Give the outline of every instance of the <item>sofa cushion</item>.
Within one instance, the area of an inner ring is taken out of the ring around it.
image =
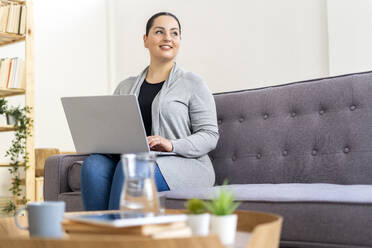
[[[72,192],[76,192],[80,191],[80,172],[83,161],[74,161],[68,169],[67,176],[68,184]]]
[[[58,201],[64,201],[66,204],[66,212],[77,211],[82,211],[84,210],[81,196],[81,192],[69,192],[65,193],[62,193],[58,195]]]
[[[280,202],[321,202],[344,203],[365,203],[372,204],[372,185],[347,185],[325,184],[298,184],[294,183],[292,184],[247,184],[227,185],[225,186],[227,190],[232,191],[237,201],[257,201]],[[189,188],[184,190],[166,191],[165,196],[171,199],[188,199],[196,197],[202,199],[209,199],[215,196],[217,192],[221,189],[221,185],[209,188]]]
[[[214,94],[215,99],[220,136],[216,149],[209,154],[211,158],[216,174],[216,184],[220,185],[227,178],[231,184],[292,183],[323,183],[346,184],[372,184],[372,167],[370,163],[372,159],[372,72],[367,72],[313,80],[257,89]]]
[[[284,217],[282,236],[281,235],[282,244],[291,247],[295,246],[304,247],[355,247],[372,246],[372,242],[370,238],[370,230],[372,230],[372,185],[343,185],[321,184],[264,184],[260,185],[254,184],[252,185],[228,185],[227,188],[233,191],[236,199],[242,202],[238,209],[262,211],[275,213]],[[166,192],[166,199],[165,203],[167,208],[184,208],[184,204],[186,200],[195,197],[207,199],[216,194],[220,187],[215,187],[206,189],[191,189],[172,191]]]

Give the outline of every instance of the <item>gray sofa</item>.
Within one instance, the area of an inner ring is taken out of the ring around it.
[[[266,211],[283,215],[284,221],[280,247],[372,247],[372,71],[353,74],[306,81],[265,88],[215,94],[220,134],[220,139],[216,149],[210,154],[216,173],[216,187],[199,189],[190,187],[183,190],[166,192],[166,206],[170,208],[183,208],[185,200],[194,197],[209,198],[222,183],[224,179],[228,179],[229,183],[228,187],[233,190],[237,199],[242,202],[239,209]],[[44,196],[46,200],[62,200],[66,202],[68,211],[82,210],[79,179],[80,166],[86,155],[59,155],[48,158],[45,165],[45,177]]]

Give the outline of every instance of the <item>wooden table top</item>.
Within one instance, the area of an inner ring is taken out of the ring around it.
[[[170,239],[156,240],[141,239],[137,237],[133,238],[133,236],[130,238],[118,235],[88,235],[77,238],[70,238],[67,236],[62,240],[34,239],[29,239],[28,231],[21,230],[15,225],[13,216],[12,217],[0,218],[0,247],[6,244],[4,247],[24,248],[30,247],[31,248],[40,246],[47,247],[59,247],[63,248],[70,247],[103,247],[108,248],[113,247],[117,248],[122,247],[153,247],[151,248],[175,247],[179,248],[188,247],[198,248],[204,247],[223,248],[217,236],[213,235],[209,235],[205,237],[177,238]],[[244,248],[271,248],[278,247],[281,229],[282,219],[280,216],[266,213],[251,211],[236,211],[238,218],[238,223],[235,247]],[[64,213],[67,215],[94,213],[102,213],[102,211],[96,211],[94,212],[70,212]],[[27,225],[27,220],[26,216],[19,216],[20,224]],[[185,210],[166,210],[167,213],[183,213]],[[104,211],[105,213],[118,211]]]

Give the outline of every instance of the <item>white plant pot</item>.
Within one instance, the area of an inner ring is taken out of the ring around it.
[[[212,215],[211,218],[211,233],[218,235],[223,245],[230,245],[234,244],[237,225],[237,215],[233,214],[231,215],[220,216]]]
[[[202,214],[189,214],[187,219],[187,223],[188,225],[191,229],[193,234],[196,235],[205,236],[209,234],[210,216],[210,214],[206,213]]]
[[[6,119],[7,125],[16,125],[16,120],[14,116],[12,115],[6,114]]]

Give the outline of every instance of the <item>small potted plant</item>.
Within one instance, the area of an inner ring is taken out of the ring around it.
[[[199,199],[195,198],[191,199],[186,202],[186,206],[188,217],[187,222],[192,231],[193,235],[199,235],[203,236],[208,235],[209,232],[210,216],[205,207],[205,202]]]
[[[12,107],[6,110],[6,115],[7,125],[17,126],[19,125],[19,121],[23,118],[25,112],[23,108],[17,107]]]
[[[234,243],[236,231],[237,223],[237,215],[233,213],[240,203],[234,201],[234,197],[232,192],[228,191],[225,186],[227,182],[225,182],[222,187],[217,196],[210,201],[204,203],[206,208],[212,213],[211,220],[211,232],[218,235],[223,245],[231,245]]]

